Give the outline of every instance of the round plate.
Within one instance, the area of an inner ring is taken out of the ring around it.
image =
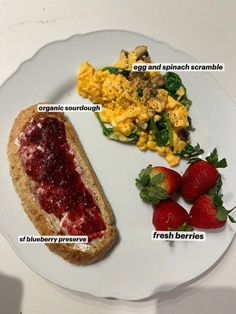
[[[166,162],[153,152],[141,152],[136,147],[107,140],[103,135],[96,119],[91,113],[72,113],[68,115],[78,134],[96,173],[112,206],[120,236],[119,242],[108,256],[98,263],[84,267],[71,265],[55,254],[51,253],[44,244],[18,244],[17,237],[21,234],[38,234],[36,230],[23,210],[10,178],[6,149],[8,137],[14,119],[22,109],[34,103],[45,101],[52,103],[88,103],[88,101],[79,97],[76,90],[76,77],[81,61],[87,60],[97,67],[113,64],[117,60],[121,49],[131,50],[142,44],[147,45],[150,55],[155,62],[196,62],[193,58],[172,48],[168,45],[138,34],[122,31],[100,31],[72,37],[66,40],[52,43],[39,50],[34,57],[22,64],[19,68],[5,83],[0,90],[1,116],[0,158],[1,170],[0,184],[1,188],[0,228],[17,254],[37,273],[60,286],[102,297],[112,297],[126,299],[141,299],[160,291],[171,289],[203,273],[221,257],[233,239],[234,231],[227,225],[223,230],[207,233],[206,242],[178,242],[171,246],[168,242],[151,241],[152,221],[152,207],[143,203],[140,199],[134,181],[140,170],[150,164],[168,166]],[[210,74],[181,72],[181,77],[193,102],[190,112],[196,131],[192,133],[192,144],[199,142],[204,149],[206,155],[216,146],[221,157],[227,157],[229,167],[223,171],[224,181],[225,206],[229,208],[233,206],[232,186],[236,186],[236,176],[232,176],[232,169],[236,169],[236,160],[234,156],[234,146],[231,142],[232,135],[236,133],[236,125],[233,120],[236,115],[236,107]],[[186,162],[182,161],[176,169],[182,173],[186,167]],[[185,205],[189,210],[189,205]]]

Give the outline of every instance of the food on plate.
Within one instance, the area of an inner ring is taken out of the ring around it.
[[[138,178],[136,178],[136,185],[140,191],[140,196],[144,201],[149,202],[153,204],[158,204],[162,199],[166,199],[180,189],[182,185],[182,177],[178,172],[168,168],[160,166],[153,167],[150,165],[146,168],[141,170],[139,174]]]
[[[205,229],[214,229],[219,228],[225,225],[227,218],[228,215],[226,210],[224,210],[222,204],[223,204],[222,199],[219,203],[219,200],[214,198],[215,197],[205,194],[199,197],[194,203],[190,211],[190,218],[191,224],[193,227]]]
[[[221,174],[218,174],[218,178],[215,185],[207,191],[207,194],[203,194],[198,197],[195,201],[190,211],[190,222],[193,227],[205,229],[214,229],[219,228],[225,225],[227,219],[234,223],[236,222],[234,218],[230,214],[235,208],[235,207],[230,210],[228,210],[224,207],[223,202],[221,191],[222,185],[222,181]],[[215,161],[217,165],[217,157]],[[226,161],[223,162],[226,163]]]
[[[67,243],[63,244],[47,244],[50,250],[58,254],[68,261],[77,264],[89,264],[102,258],[113,245],[116,237],[116,228],[110,206],[95,175],[72,125],[63,113],[38,113],[36,104],[20,112],[14,122],[10,135],[8,145],[8,153],[11,174],[15,188],[20,197],[24,209],[41,235],[88,235],[88,244]]]
[[[150,165],[141,171],[136,179],[136,185],[140,192],[140,197],[146,202],[153,204],[153,224],[157,230],[162,231],[169,230],[192,231],[193,227],[205,229],[215,229],[224,226],[228,218],[231,222],[235,223],[236,221],[230,214],[236,207],[232,208],[231,210],[227,210],[223,205],[221,190],[222,186],[222,179],[221,175],[216,168],[223,168],[227,166],[226,158],[219,160],[217,150],[215,149],[204,161],[193,155],[190,159],[191,164],[186,170],[182,178],[178,172],[171,169],[159,166],[153,167]],[[189,213],[180,205],[169,197],[176,192],[180,193],[182,197],[191,202],[195,201]]]
[[[187,231],[194,230],[189,226],[190,220],[189,215],[187,211],[180,205],[175,201],[169,198],[170,199],[162,200],[157,204],[153,206],[154,211],[153,212],[153,224],[156,230],[160,231],[177,230],[183,231]]]
[[[127,143],[135,143],[140,150],[151,150],[156,152],[165,158],[171,166],[177,165],[182,157],[188,156],[188,152],[185,150],[186,146],[190,141],[189,132],[191,129],[191,120],[189,116],[189,109],[191,102],[187,97],[186,89],[178,75],[168,71],[164,76],[159,72],[132,72],[132,64],[135,63],[151,62],[146,46],[138,46],[134,50],[129,52],[122,50],[118,61],[112,66],[108,66],[97,69],[86,61],[81,64],[78,76],[78,92],[81,96],[90,100],[103,106],[102,112],[96,114],[102,127],[104,134],[107,138]]]
[[[219,161],[217,151],[215,148],[208,158],[206,160],[202,160],[198,158],[192,159],[190,165],[186,170],[183,176],[183,183],[181,191],[181,195],[185,200],[192,201],[201,195],[205,194],[211,188],[216,184],[219,174],[216,168],[223,168],[227,166],[225,158]]]

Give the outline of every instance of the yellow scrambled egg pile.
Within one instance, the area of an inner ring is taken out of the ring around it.
[[[189,140],[186,131],[189,126],[188,111],[186,107],[178,100],[186,93],[184,86],[180,86],[176,92],[177,97],[173,98],[168,91],[164,87],[164,77],[158,72],[147,72],[143,73],[131,71],[132,63],[137,62],[143,63],[151,61],[145,46],[139,46],[134,51],[130,52],[122,50],[118,62],[113,66],[100,69],[96,69],[86,61],[81,64],[78,76],[78,91],[81,96],[90,99],[93,103],[103,104],[103,110],[99,114],[100,122],[111,126],[113,131],[111,138],[125,142],[130,142],[134,133],[136,137],[134,141],[137,147],[141,150],[151,150],[156,152],[165,158],[171,166],[178,165],[180,158],[179,153],[183,150],[186,144]],[[156,137],[161,136],[160,140]]]

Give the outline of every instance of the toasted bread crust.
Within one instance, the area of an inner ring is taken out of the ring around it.
[[[58,227],[59,223],[59,219],[52,214],[48,214],[40,207],[31,190],[34,183],[25,172],[22,165],[18,151],[16,140],[26,125],[33,118],[49,116],[54,117],[63,122],[65,127],[67,140],[75,156],[78,168],[84,183],[92,194],[96,203],[100,210],[106,227],[105,235],[101,239],[97,239],[90,242],[88,248],[83,251],[78,244],[47,244],[50,250],[56,253],[69,262],[82,265],[90,264],[102,258],[109,250],[113,245],[115,241],[117,233],[112,212],[109,204],[98,181],[75,131],[72,125],[63,113],[43,113],[37,111],[37,104],[22,110],[15,120],[10,134],[7,148],[10,167],[10,172],[14,185],[16,191],[20,197],[23,208],[34,225],[41,235],[63,235],[62,231]]]

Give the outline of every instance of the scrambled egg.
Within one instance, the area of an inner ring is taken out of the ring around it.
[[[110,138],[122,141],[132,142],[133,141],[140,150],[151,150],[156,152],[167,160],[170,165],[174,166],[178,164],[180,159],[179,155],[189,140],[186,131],[189,127],[188,110],[186,106],[179,101],[186,93],[184,86],[181,85],[176,92],[176,97],[170,94],[164,83],[164,76],[157,72],[131,72],[133,62],[151,62],[146,46],[139,46],[134,51],[128,52],[122,50],[118,62],[112,67],[107,67],[100,69],[96,69],[86,61],[81,64],[78,76],[78,91],[81,96],[90,99],[93,103],[103,104],[103,110],[99,114],[100,121],[106,127],[108,123],[112,129],[113,134]]]

